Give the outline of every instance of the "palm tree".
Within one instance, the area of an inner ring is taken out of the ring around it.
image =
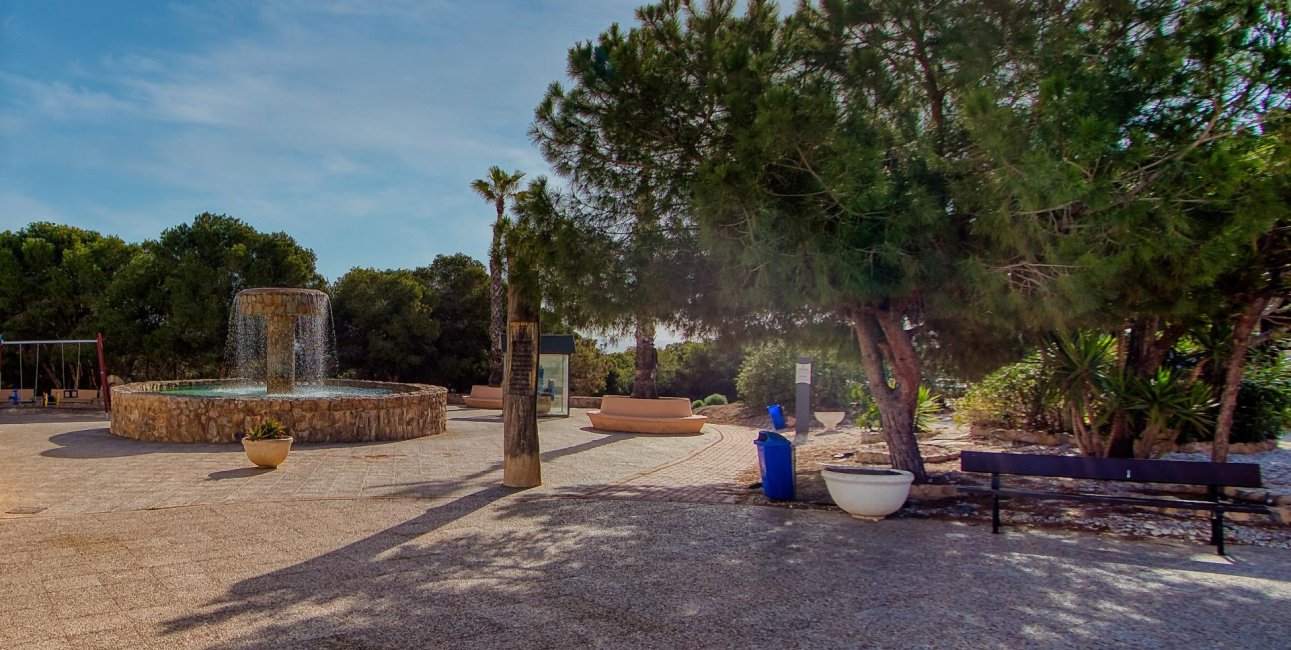
[[[507,222],[505,214],[506,201],[519,193],[519,184],[524,174],[518,170],[508,174],[497,166],[491,166],[486,177],[472,181],[470,188],[486,201],[494,203],[497,213],[493,229],[491,246],[489,252],[490,294],[490,341],[489,386],[501,386],[503,372],[502,340],[505,333],[504,303],[505,299],[502,277],[503,262],[502,238]]]

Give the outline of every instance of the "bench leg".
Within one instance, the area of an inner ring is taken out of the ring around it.
[[[1223,522],[1223,515],[1222,510],[1217,509],[1212,512],[1212,527],[1210,544],[1216,546],[1217,554],[1221,556],[1225,556]],[[1220,501],[1221,493],[1219,486],[1211,485],[1208,490],[1208,497],[1213,501],[1217,503]]]
[[[1211,543],[1217,547],[1217,554],[1221,556],[1225,555],[1223,520],[1223,514],[1221,510],[1215,510],[1212,519],[1212,536]]]
[[[1001,526],[1000,511],[1000,497],[997,493],[993,498],[992,524],[993,528],[992,532],[999,535]],[[992,474],[991,486],[994,491],[1000,489],[999,473]]]

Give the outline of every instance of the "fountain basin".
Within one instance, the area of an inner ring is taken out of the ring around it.
[[[438,386],[349,380],[325,380],[319,386],[335,388],[346,394],[335,396],[311,396],[307,390],[297,395],[242,396],[202,395],[207,391],[218,393],[246,385],[236,380],[185,380],[132,383],[114,387],[110,428],[114,435],[142,440],[205,443],[232,443],[251,425],[271,417],[283,423],[297,443],[356,442],[402,440],[443,433],[446,429],[446,389]]]

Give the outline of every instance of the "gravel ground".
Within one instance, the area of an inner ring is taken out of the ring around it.
[[[1291,495],[1291,442],[1285,435],[1278,449],[1262,453],[1247,455],[1230,455],[1229,462],[1256,463],[1261,466],[1261,478],[1265,487],[1272,493],[1280,495]],[[1210,460],[1207,455],[1196,453],[1167,453],[1163,458],[1171,460],[1203,461]]]
[[[1210,535],[1209,513],[1167,514],[1156,508],[1130,509],[1104,504],[1089,504],[1060,500],[1021,499],[1011,501],[1004,509],[1005,526],[1093,531],[1131,539],[1162,539],[1204,544]],[[751,489],[745,503],[801,509],[836,509],[818,472],[822,465],[851,463],[851,460],[836,457],[866,445],[859,445],[860,429],[846,428],[834,432],[813,431],[806,443],[796,449],[796,499],[791,502],[769,502],[758,489]],[[970,495],[936,499],[912,499],[892,518],[941,519],[989,522],[990,499]],[[1226,539],[1229,543],[1276,548],[1291,548],[1291,526],[1270,521],[1237,522],[1228,520]],[[1291,494],[1291,441],[1283,440],[1279,449],[1258,454],[1230,456],[1232,462],[1260,462],[1264,485],[1273,494]],[[949,428],[927,442],[936,447],[1043,454],[1073,454],[1074,450],[1040,446],[1014,446],[972,438]],[[1136,494],[1135,485],[1100,482],[1077,482],[1054,479],[1016,477],[1010,482],[1037,489],[1072,487],[1096,492]],[[958,472],[958,458],[947,462],[927,464],[931,483],[983,484],[982,476]],[[1200,461],[1209,460],[1204,454],[1168,454],[1169,459]],[[760,478],[754,467],[739,478],[747,485],[755,485]]]

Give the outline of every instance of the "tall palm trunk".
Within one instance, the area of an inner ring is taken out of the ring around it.
[[[887,444],[893,468],[911,471],[918,483],[926,482],[927,476],[915,436],[915,412],[921,375],[921,367],[909,333],[903,328],[904,314],[898,309],[853,309],[849,316],[858,340],[867,384],[878,408],[882,427],[881,434]],[[886,369],[890,369],[894,384],[890,386]]]
[[[635,332],[634,380],[631,398],[653,399],[658,397],[656,377],[657,371],[657,353],[655,345],[655,338],[656,330],[654,322],[645,318],[639,318],[636,323]]]
[[[489,368],[489,386],[500,386],[503,378],[504,363],[502,344],[506,324],[504,306],[506,298],[502,277],[502,229],[504,214],[504,203],[502,199],[496,201],[497,219],[493,227],[493,233],[489,256],[490,290],[490,318],[489,331],[490,345]]]

